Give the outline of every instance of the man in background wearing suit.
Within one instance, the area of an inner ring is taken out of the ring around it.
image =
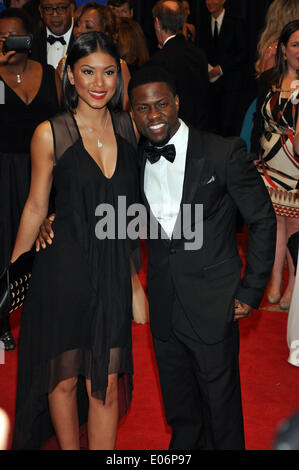
[[[209,129],[214,132],[223,136],[240,135],[241,127],[246,108],[245,97],[245,93],[249,80],[249,68],[247,64],[248,47],[247,43],[246,24],[241,19],[235,18],[228,13],[224,8],[225,0],[206,0],[206,5],[210,15],[210,21],[201,23],[199,27],[198,36],[199,44],[203,49],[207,55],[209,66],[210,92],[210,104]]]
[[[111,7],[116,16],[121,17],[133,18],[134,13],[132,0],[108,0],[108,6]]]
[[[40,0],[39,11],[44,24],[43,28],[35,34],[33,42],[32,53],[32,59],[36,60],[43,64],[47,63],[55,68],[67,52],[73,41],[73,14],[75,10],[75,2],[72,0]]]
[[[205,55],[202,50],[189,41],[186,41],[182,33],[184,24],[184,9],[182,3],[174,0],[159,0],[153,8],[154,25],[157,39],[161,49],[154,54],[151,58],[150,63],[164,68],[175,77],[178,93],[181,99],[181,104],[179,113],[181,118],[186,122],[196,127],[204,129],[208,124],[207,120],[209,103],[208,98],[209,83],[208,76],[208,65]]]
[[[134,74],[129,84],[129,93],[135,122],[139,131],[148,141],[141,150],[141,194],[148,213],[148,224],[156,223],[160,229],[160,237],[147,238],[149,256],[147,277],[151,328],[167,422],[173,428],[170,449],[245,449],[238,360],[239,341],[237,320],[249,316],[254,308],[258,308],[271,272],[275,251],[276,220],[270,198],[245,147],[245,143],[239,138],[227,139],[189,127],[177,117],[181,101],[176,93],[172,77],[163,69],[146,66]],[[249,228],[249,241],[245,273],[241,279],[241,264],[236,243],[236,212],[239,208]],[[196,235],[203,228],[203,244],[190,246],[190,232]],[[184,214],[185,204],[191,209],[191,218],[184,224]],[[194,214],[197,205],[202,205],[203,216],[197,220]]]

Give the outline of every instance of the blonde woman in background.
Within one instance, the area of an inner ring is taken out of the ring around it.
[[[275,304],[279,302],[281,310],[289,310],[295,279],[293,262],[287,246],[287,240],[291,235],[299,230],[299,160],[296,151],[296,135],[299,129],[299,122],[298,115],[299,111],[298,100],[299,94],[298,79],[299,59],[298,55],[299,33],[299,19],[286,24],[280,35],[278,42],[275,66],[263,73],[259,79],[259,91],[257,101],[257,110],[254,120],[251,145],[251,151],[259,157],[257,168],[269,192],[277,218],[277,240],[275,261],[267,292],[267,300],[271,303]],[[288,281],[284,292],[281,291],[283,282],[283,272],[286,259],[288,268]]]
[[[299,19],[299,0],[274,0],[272,4],[269,7],[266,16],[265,23],[265,27],[262,33],[257,47],[258,53],[258,59],[255,65],[255,68],[258,76],[275,65],[275,58],[277,47],[278,39],[282,30],[285,25],[294,20]]]

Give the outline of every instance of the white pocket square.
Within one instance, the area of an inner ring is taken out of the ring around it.
[[[207,181],[206,185],[207,184],[211,183],[215,181],[215,177],[213,176]]]

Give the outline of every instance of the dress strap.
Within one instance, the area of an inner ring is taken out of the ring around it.
[[[54,142],[54,151],[55,161],[57,162],[69,147],[73,145],[80,137],[75,121],[71,113],[62,113],[55,116],[49,120],[52,130]]]
[[[111,114],[114,126],[116,133],[122,137],[126,140],[137,150],[137,142],[136,137],[133,126],[132,120],[130,114],[126,111],[112,111]]]

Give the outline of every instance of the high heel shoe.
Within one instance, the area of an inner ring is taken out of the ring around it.
[[[284,311],[288,311],[290,307],[290,300],[288,299],[281,298],[280,303],[280,309]]]
[[[279,302],[281,298],[281,294],[279,293],[274,294],[268,293],[267,296],[267,301],[272,304],[275,304]]]

